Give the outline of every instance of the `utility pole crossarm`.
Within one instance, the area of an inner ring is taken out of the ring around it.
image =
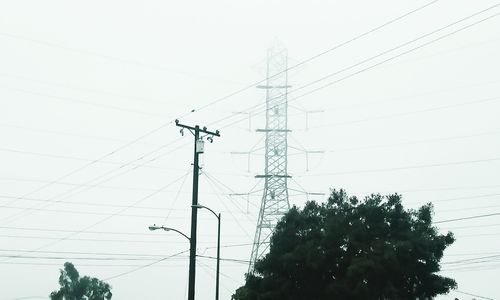
[[[206,127],[200,128],[198,126],[198,128],[186,125],[180,123],[179,120],[175,120],[176,127],[177,126],[183,128],[185,128],[192,131],[198,130],[199,133],[204,133],[206,134],[215,136],[220,137],[220,133],[218,129],[214,132],[208,131]]]

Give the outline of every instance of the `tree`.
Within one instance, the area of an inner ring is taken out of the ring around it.
[[[60,289],[51,293],[49,298],[52,300],[108,300],[112,298],[111,287],[109,284],[98,279],[87,276],[81,277],[72,263],[66,262],[62,271],[61,269],[59,279]]]
[[[327,203],[308,202],[302,210],[293,207],[277,225],[271,239],[270,252],[255,264],[255,274],[246,274],[246,283],[236,291],[232,298],[236,300],[304,300],[343,299],[430,299],[439,294],[443,294],[456,287],[456,282],[452,279],[437,275],[445,248],[454,242],[453,234],[449,232],[442,236],[432,224],[433,207],[430,203],[415,210],[403,208],[401,196],[397,194],[386,196],[372,195],[361,201],[354,197],[348,197],[344,190],[332,191]]]

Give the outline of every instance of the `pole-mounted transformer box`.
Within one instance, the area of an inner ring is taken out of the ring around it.
[[[204,153],[204,141],[202,139],[198,139],[196,142],[196,152],[199,153]]]

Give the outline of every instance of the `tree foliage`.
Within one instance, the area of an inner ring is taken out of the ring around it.
[[[60,270],[60,274],[59,279],[60,289],[51,293],[49,298],[52,300],[108,300],[112,298],[111,287],[110,285],[96,278],[90,277],[88,276],[80,277],[79,273],[71,262],[66,262],[64,265],[64,269]]]
[[[432,224],[433,209],[431,204],[425,205],[416,210],[404,209],[400,195],[396,194],[387,196],[372,195],[361,201],[355,197],[348,197],[344,191],[333,190],[326,204],[308,202],[302,210],[293,207],[278,224],[271,239],[270,252],[261,260],[255,264],[255,274],[247,274],[245,285],[239,288],[232,298],[236,300],[281,300],[364,299],[430,299],[439,294],[443,294],[456,287],[456,282],[452,279],[437,275],[445,248],[454,242],[453,234],[449,232],[442,236]]]

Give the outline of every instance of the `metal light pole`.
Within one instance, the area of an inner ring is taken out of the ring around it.
[[[216,213],[211,209],[205,206],[197,204],[198,205],[192,205],[193,208],[199,209],[203,208],[208,210],[214,214],[217,218],[218,219],[217,250],[217,256],[216,275],[216,285],[215,300],[219,300],[219,288],[220,268],[220,239],[221,219],[221,215],[220,213]]]

